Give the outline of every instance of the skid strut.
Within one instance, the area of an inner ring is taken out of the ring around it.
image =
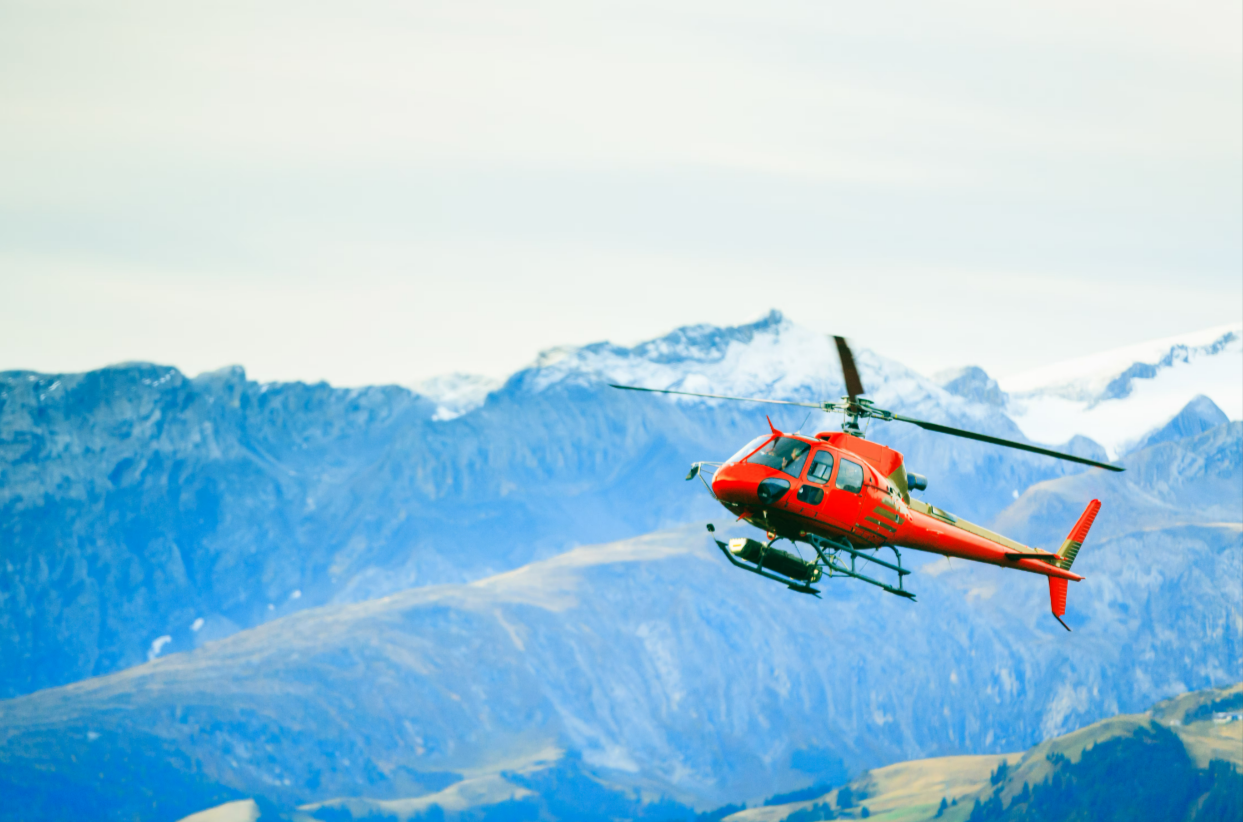
[[[896,565],[861,551],[852,546],[844,539],[840,540],[808,534],[806,540],[816,551],[823,566],[829,570],[831,574],[841,574],[879,587],[891,594],[914,600],[916,595],[904,589],[904,577],[912,572],[901,566],[901,555],[896,546],[888,546],[894,553],[897,561]],[[897,588],[891,586],[858,572],[856,568],[856,560],[861,560],[878,565],[893,571],[897,574]],[[839,564],[835,555],[839,552],[845,552],[850,556],[849,568]]]

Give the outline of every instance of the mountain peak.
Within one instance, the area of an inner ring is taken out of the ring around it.
[[[1230,421],[1228,417],[1208,396],[1201,394],[1195,397],[1177,414],[1164,425],[1145,436],[1130,451],[1136,451],[1159,443],[1172,441],[1199,434]]]
[[[605,341],[580,347],[560,347],[542,352],[532,366],[514,377],[510,384],[523,389],[541,391],[555,384],[595,385],[617,383],[645,387],[742,396],[836,396],[840,391],[840,369],[830,337],[797,325],[775,309],[753,323],[723,327],[701,324],[680,327],[658,338],[628,347]]]
[[[415,391],[436,403],[437,407],[432,417],[435,422],[453,419],[483,405],[488,395],[502,385],[501,381],[494,378],[478,375],[455,372],[426,379],[412,386]]]
[[[987,374],[982,368],[972,365],[940,372],[934,376],[934,380],[943,388],[951,393],[973,401],[1004,408],[1006,400],[1006,394],[1000,390],[998,383]]]

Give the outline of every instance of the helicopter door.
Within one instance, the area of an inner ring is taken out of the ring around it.
[[[828,450],[817,450],[807,471],[804,483],[798,488],[796,500],[799,504],[796,510],[800,515],[817,519],[821,516],[819,509],[824,500],[825,490],[824,486],[829,480],[832,472],[834,461],[833,455]]]
[[[864,476],[864,470],[862,466],[848,459],[842,458],[839,462],[834,482],[826,485],[826,498],[822,508],[825,518],[834,524],[848,531],[852,531],[857,520],[861,502],[861,494]]]

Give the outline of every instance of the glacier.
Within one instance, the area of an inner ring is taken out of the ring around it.
[[[1235,324],[1112,350],[999,379],[1000,386],[1008,395],[1006,411],[1028,437],[1045,442],[1060,442],[1078,434],[1090,438],[1103,446],[1111,459],[1118,457],[1150,431],[1168,421],[1198,394],[1209,397],[1231,420],[1243,419],[1243,324]]]

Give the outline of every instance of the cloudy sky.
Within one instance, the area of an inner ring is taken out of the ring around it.
[[[239,362],[257,379],[326,379],[338,385],[411,381],[451,370],[503,376],[551,345],[647,339],[682,324],[750,322],[774,306],[805,326],[846,336],[927,372],[972,361],[999,376],[1078,354],[1239,320],[1243,315],[1243,26],[1239,2],[756,2],[374,2],[0,2],[0,369],[82,370],[133,358],[173,364],[192,374]]]

